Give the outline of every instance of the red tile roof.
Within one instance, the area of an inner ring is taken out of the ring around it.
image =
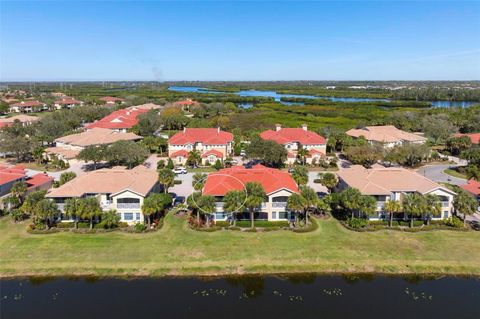
[[[260,134],[260,138],[267,140],[272,140],[280,144],[286,144],[294,142],[298,142],[304,145],[313,145],[326,144],[326,139],[318,134],[314,132],[301,128],[280,128],[276,131],[270,130],[265,131]]]
[[[199,103],[190,99],[187,99],[185,100],[175,102],[175,104],[180,105],[193,105]]]
[[[291,175],[283,171],[263,166],[259,164],[249,169],[242,166],[236,166],[220,170],[215,173],[209,174],[205,183],[203,190],[203,194],[215,196],[224,196],[228,191],[235,190],[243,190],[246,183],[251,182],[257,182],[261,184],[267,195],[285,188],[293,192],[299,193],[298,187]]]
[[[137,116],[143,113],[148,112],[148,109],[133,109],[129,108],[127,109],[123,109],[115,111],[103,118],[93,123],[85,125],[87,129],[95,128],[96,127],[110,129],[127,129],[132,127],[138,123]]]
[[[326,154],[316,149],[310,149],[308,152],[308,153],[307,157],[311,157],[317,154],[318,154],[323,157],[327,156],[326,155]]]
[[[170,154],[170,157],[179,157],[177,156],[187,157],[189,152],[188,152],[185,150],[181,150],[174,152]]]
[[[468,136],[473,144],[479,144],[480,142],[480,133],[476,133],[466,134],[458,133],[453,136],[457,137]]]
[[[35,100],[30,100],[32,101],[24,101],[16,103],[10,105],[10,107],[30,107],[41,106],[44,104],[40,102]]]
[[[19,166],[0,166],[0,185],[6,184],[16,180],[19,180],[25,177],[26,172],[23,166],[17,165]]]
[[[217,150],[210,150],[206,152],[201,155],[202,158],[205,158],[211,155],[213,155],[218,158],[223,158],[223,153]]]
[[[228,143],[233,141],[233,134],[228,132],[222,131],[216,128],[185,128],[183,132],[178,132],[169,139],[169,144],[178,145],[193,144],[199,142],[205,145],[224,145]]]
[[[26,180],[27,185],[28,189],[32,189],[49,184],[53,183],[54,178],[49,176],[43,173],[39,173],[32,176]]]
[[[476,196],[480,195],[480,182],[476,181],[472,179],[473,180],[469,180],[466,185],[461,185],[460,187],[465,190],[471,193],[471,194],[478,195]]]

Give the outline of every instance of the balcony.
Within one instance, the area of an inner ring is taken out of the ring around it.
[[[117,203],[117,209],[139,209],[140,207],[140,203]]]
[[[275,208],[285,209],[287,206],[287,202],[272,202],[272,207]]]

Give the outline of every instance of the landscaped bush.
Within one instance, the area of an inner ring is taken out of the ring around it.
[[[174,184],[177,185],[183,184],[182,183],[182,181],[180,180],[174,180]]]
[[[56,227],[60,229],[66,229],[73,228],[75,227],[75,223],[73,222],[60,222],[56,224]]]
[[[255,227],[267,228],[268,227],[288,227],[290,222],[286,221],[255,221],[254,224]],[[236,221],[236,226],[239,227],[246,228],[251,226],[251,225],[250,221],[246,220],[241,220],[243,221]]]
[[[357,229],[361,228],[365,228],[368,224],[368,220],[360,218],[348,218],[346,221],[346,223],[349,227]]]
[[[229,227],[230,225],[231,224],[227,221],[216,221],[215,224],[215,226],[220,227]]]
[[[86,222],[79,222],[78,224],[78,228],[81,229],[88,228],[90,227],[90,223]]]
[[[310,223],[307,227],[297,228],[292,228],[293,232],[299,233],[303,233],[315,231],[319,227],[318,222],[315,218],[310,218]]]
[[[446,218],[445,222],[444,222],[446,226],[457,228],[463,228],[464,226],[464,224],[462,220],[456,216],[452,216],[447,219]]]
[[[316,179],[313,180],[314,183],[319,184],[321,183],[321,179],[316,178]]]
[[[242,229],[240,227],[236,226],[231,226],[227,229],[235,231],[239,231]]]
[[[248,232],[257,232],[257,230],[254,226],[254,228],[249,228],[243,231]]]
[[[118,228],[127,228],[129,226],[128,223],[124,222],[119,222],[118,224]]]
[[[135,232],[142,232],[146,230],[147,226],[145,224],[141,223],[136,223],[138,224],[135,224],[133,228]]]
[[[217,226],[212,226],[208,227],[193,227],[191,228],[198,231],[209,232],[213,232],[219,230],[223,229],[222,228]]]

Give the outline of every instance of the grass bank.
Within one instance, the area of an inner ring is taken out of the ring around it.
[[[91,234],[58,233],[46,235],[32,235],[25,231],[26,223],[13,224],[8,217],[0,219],[0,277],[25,276],[65,276],[80,275],[115,276],[173,276],[316,272],[321,273],[350,273],[445,274],[480,275],[480,232],[433,231],[413,234],[387,230],[369,233],[360,233],[346,230],[335,220],[320,220],[318,229],[313,232],[300,234],[287,231],[252,233],[221,231],[209,233],[190,230],[183,219],[168,215],[161,231],[144,234],[130,234],[117,232],[104,234]]]
[[[443,171],[446,174],[455,177],[463,179],[467,179],[467,177],[466,175],[459,172],[453,169],[447,169]]]

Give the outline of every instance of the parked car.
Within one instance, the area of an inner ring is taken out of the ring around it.
[[[177,167],[173,169],[173,172],[176,174],[187,174],[187,169],[184,167]]]
[[[240,156],[244,157],[245,155],[246,157],[246,153],[245,150],[241,150],[240,152]]]

